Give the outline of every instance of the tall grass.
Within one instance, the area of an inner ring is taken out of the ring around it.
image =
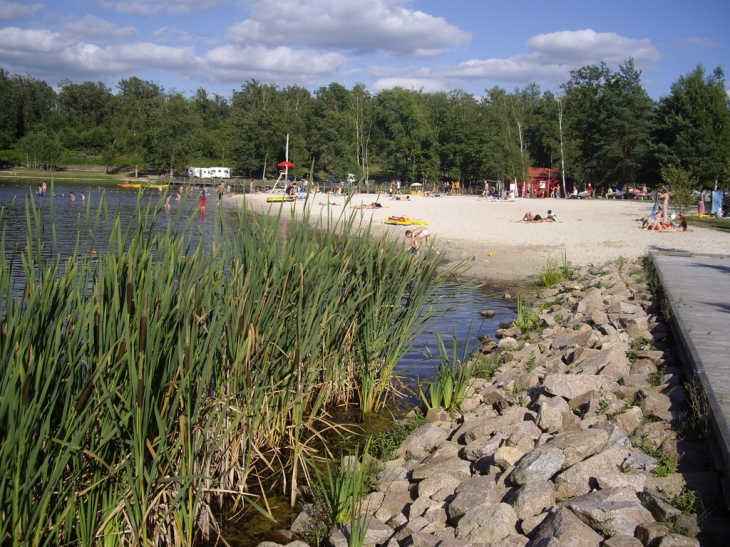
[[[215,504],[248,502],[263,509],[255,475],[278,473],[292,499],[312,443],[329,424],[326,411],[332,404],[360,404],[366,412],[379,409],[390,388],[395,364],[439,308],[432,301],[443,276],[437,270],[440,257],[403,254],[389,238],[374,241],[367,226],[356,226],[355,220],[311,228],[305,215],[303,222],[284,223],[280,216],[258,217],[241,208],[235,226],[227,226],[224,214],[212,236],[196,233],[191,219],[178,218],[163,230],[155,228],[163,201],[153,205],[138,204],[136,222],[127,227],[109,215],[104,202],[79,220],[85,234],[104,223],[112,226],[106,249],[97,256],[83,252],[80,238],[72,255],[61,258],[45,234],[56,230],[32,203],[27,204],[27,245],[22,252],[5,247],[5,227],[0,240],[0,355],[5,366],[0,379],[0,533],[4,545],[187,545],[216,534]],[[15,278],[19,260],[23,274]]]

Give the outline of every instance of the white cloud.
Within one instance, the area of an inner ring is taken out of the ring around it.
[[[476,82],[508,82],[523,85],[534,81],[552,84],[568,78],[570,70],[602,62],[615,66],[633,56],[638,65],[660,59],[661,55],[648,39],[637,40],[610,33],[599,33],[589,29],[580,31],[563,31],[550,34],[540,34],[528,40],[527,45],[534,52],[512,56],[507,58],[473,59],[454,65],[435,65],[430,67],[384,68],[380,67],[370,70],[375,81],[372,87],[377,90],[388,88],[394,80],[408,82],[435,82],[426,88],[451,89]]]
[[[22,4],[14,2],[0,1],[0,20],[19,19],[36,13],[40,11],[45,7],[41,4]]]
[[[703,37],[691,37],[687,38],[683,38],[676,40],[677,45],[681,47],[686,47],[695,46],[716,48],[721,47],[721,44],[709,38]]]
[[[121,13],[127,13],[146,16],[159,13],[182,14],[206,10],[227,3],[229,0],[101,0],[101,5]]]
[[[108,21],[96,17],[92,15],[87,15],[82,19],[70,21],[63,26],[64,32],[71,33],[77,37],[90,38],[104,38],[106,37],[120,39],[126,39],[131,38],[137,35],[137,30],[133,27],[129,26],[125,27],[120,27]]]
[[[423,12],[406,8],[404,0],[252,0],[251,5],[251,18],[228,27],[228,38],[235,42],[243,44],[292,45],[323,49],[340,49],[360,54],[384,51],[395,57],[429,57],[442,53],[445,49],[461,45],[470,41],[472,35],[446,22],[443,18],[432,16]]]
[[[547,34],[540,34],[528,40],[527,46],[543,55],[545,59],[551,62],[586,63],[596,63],[603,61],[612,64],[623,62],[629,57],[633,57],[637,62],[659,60],[661,56],[649,39],[634,39],[622,36],[615,33],[598,33],[591,29],[575,31],[563,31]]]
[[[269,49],[259,46],[244,47],[233,45],[218,47],[201,56],[196,53],[193,47],[174,47],[147,42],[114,44],[103,47],[70,37],[65,34],[42,29],[26,30],[15,27],[0,28],[0,65],[11,72],[30,72],[36,77],[52,80],[65,78],[78,79],[106,77],[123,77],[149,70],[172,72],[184,78],[200,79],[212,82],[241,82],[252,77],[279,83],[298,83],[304,85],[319,83],[321,79],[334,78],[337,71],[345,68],[350,60],[337,53],[322,53],[310,50],[295,50],[284,47]]]
[[[310,50],[297,50],[287,47],[268,49],[261,46],[252,46],[242,47],[234,45],[225,45],[209,51],[205,57],[206,63],[206,71],[211,73],[214,79],[230,81],[240,81],[251,77],[269,81],[285,81],[305,84],[324,77],[330,76],[347,65],[348,59],[338,53],[321,53]]]

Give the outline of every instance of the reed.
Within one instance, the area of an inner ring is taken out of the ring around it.
[[[389,392],[396,363],[432,317],[442,310],[433,296],[443,280],[438,256],[402,254],[393,240],[370,238],[370,229],[351,220],[310,226],[307,214],[301,223],[278,216],[256,216],[242,208],[231,227],[223,215],[213,234],[197,233],[191,219],[180,217],[163,229],[156,228],[164,197],[157,204],[138,204],[135,224],[124,226],[108,212],[105,202],[79,216],[76,250],[62,259],[55,250],[54,225],[29,200],[26,206],[26,250],[6,249],[5,226],[0,239],[0,355],[5,365],[0,381],[0,532],[7,545],[188,545],[217,534],[213,508],[222,502],[248,503],[264,511],[266,504],[255,476],[277,475],[294,503],[297,484],[308,475],[306,461],[329,423],[327,409],[336,404],[360,404],[365,411],[378,410]],[[96,233],[102,227],[111,234],[94,256],[81,234]]]

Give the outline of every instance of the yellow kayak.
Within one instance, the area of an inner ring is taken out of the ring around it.
[[[401,225],[405,226],[410,225],[428,225],[427,221],[412,219],[402,216],[388,216],[386,220],[385,219],[385,224],[396,225]]]
[[[140,189],[142,184],[138,183],[119,183],[118,182],[117,187],[127,189]]]

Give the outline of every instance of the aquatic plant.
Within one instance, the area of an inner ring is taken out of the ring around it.
[[[293,502],[305,460],[324,428],[330,428],[326,408],[337,403],[360,404],[366,410],[378,409],[389,389],[395,363],[439,308],[433,296],[443,279],[437,255],[415,256],[399,252],[395,241],[370,238],[369,227],[356,225],[354,220],[324,224],[272,216],[256,216],[243,207],[230,227],[224,214],[212,235],[197,231],[192,218],[176,217],[163,229],[157,227],[165,196],[156,203],[138,201],[136,221],[124,226],[102,202],[94,213],[89,206],[79,220],[76,249],[62,258],[56,251],[51,211],[45,218],[30,200],[26,206],[26,249],[6,249],[6,227],[0,238],[0,356],[5,366],[0,377],[0,495],[0,538],[9,545],[128,545],[190,545],[217,532],[212,508],[225,502],[248,503],[266,512],[265,492],[254,487],[261,476],[279,475]],[[91,254],[80,234],[95,234],[101,225],[111,233],[101,252]]]

